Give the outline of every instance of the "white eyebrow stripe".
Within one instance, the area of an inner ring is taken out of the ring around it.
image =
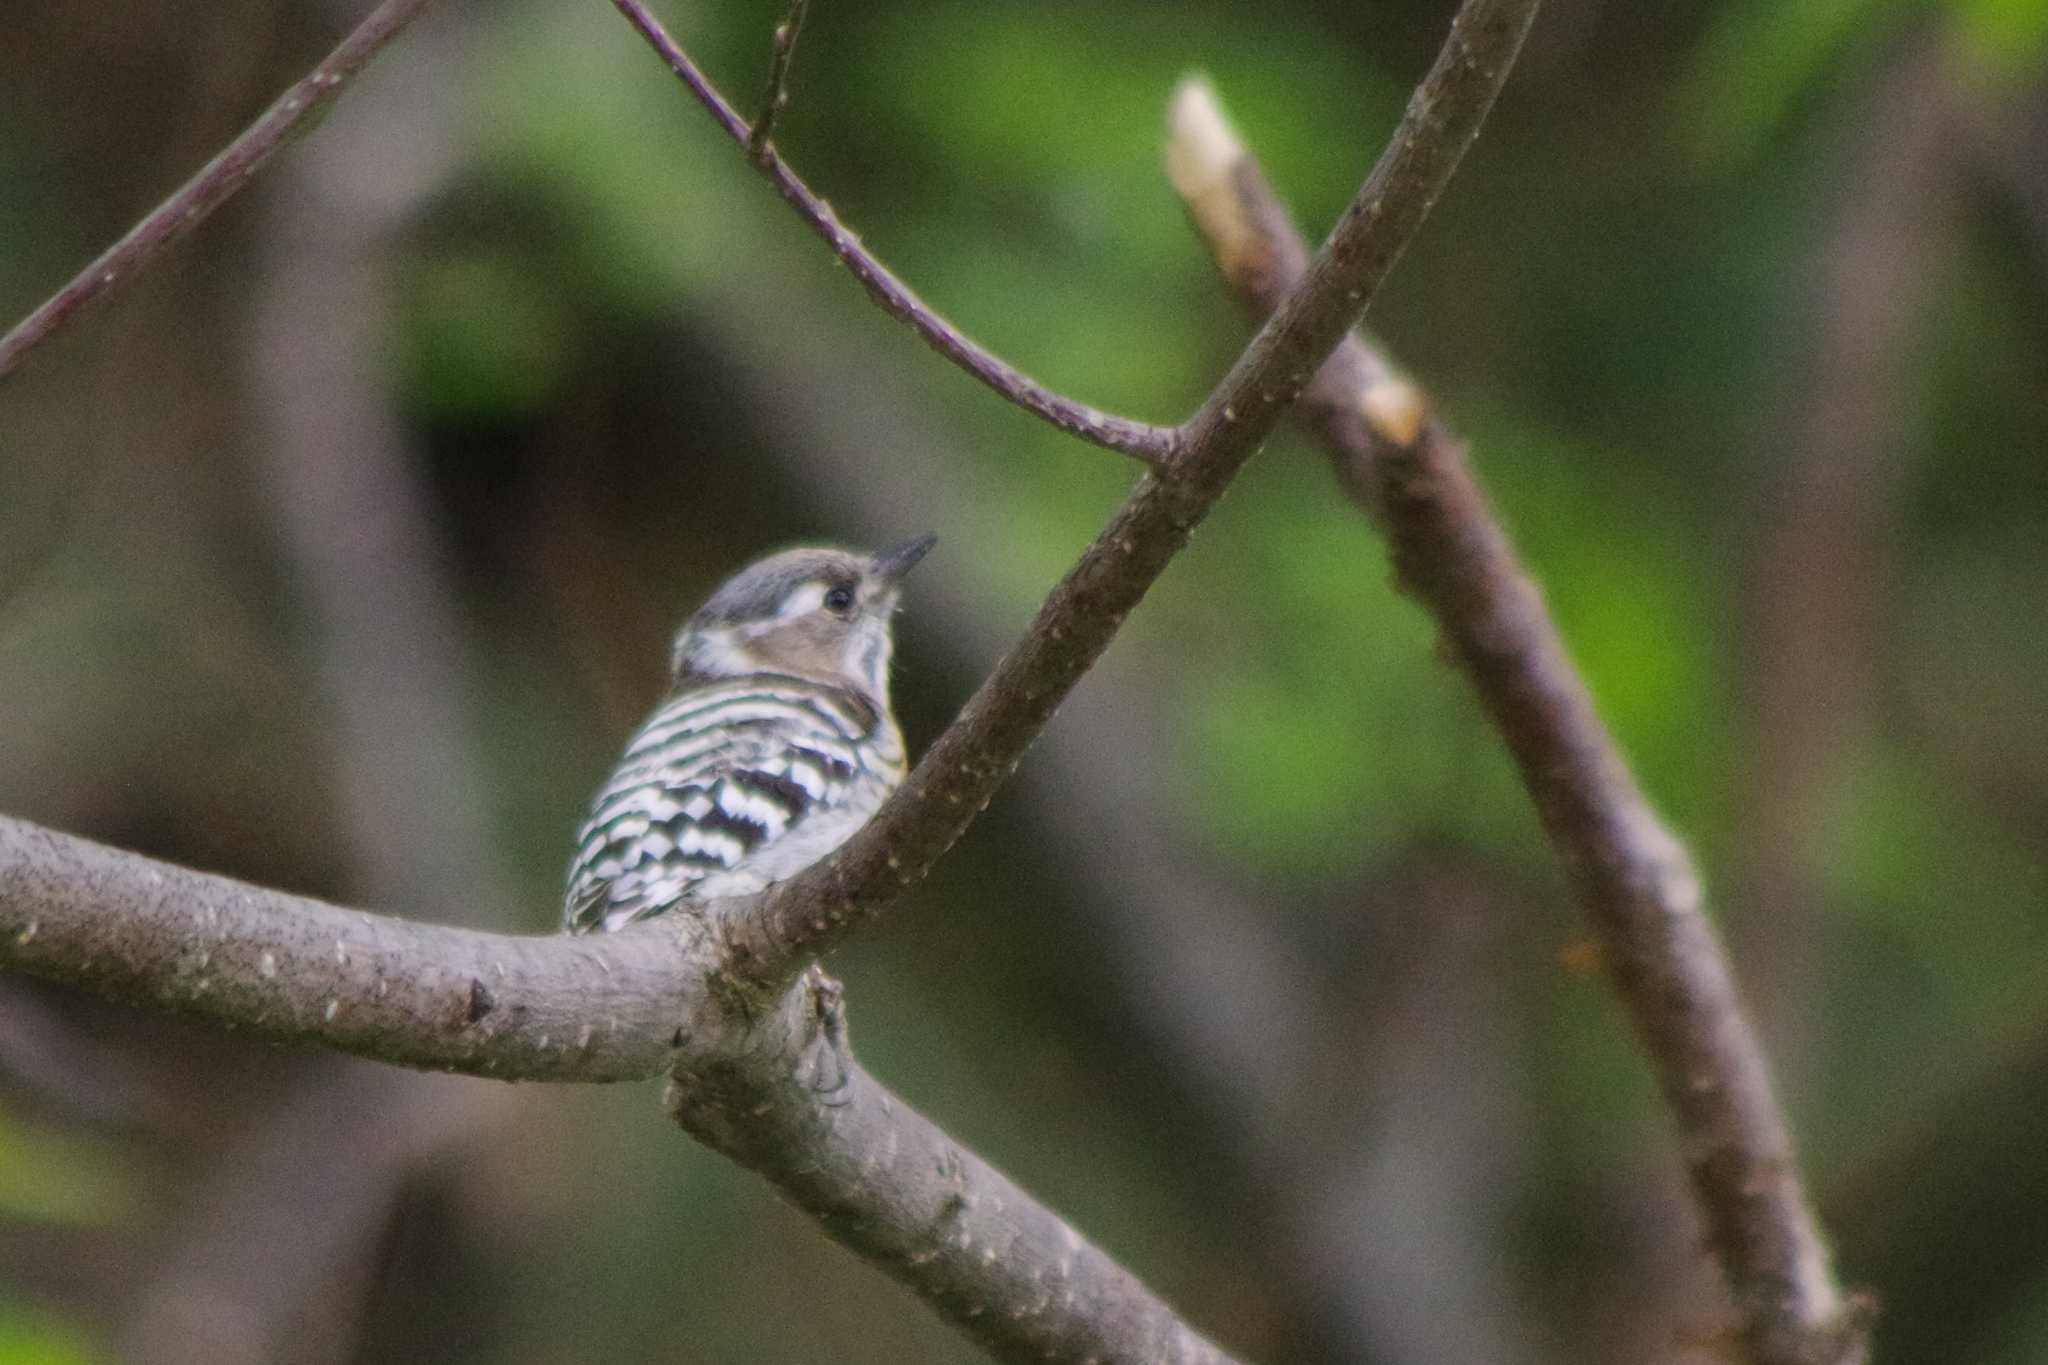
[[[785,620],[819,610],[822,606],[828,589],[824,582],[813,579],[805,582],[786,595],[778,607],[776,617]]]

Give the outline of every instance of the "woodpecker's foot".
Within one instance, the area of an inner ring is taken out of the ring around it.
[[[852,1061],[841,984],[815,963],[806,969],[801,979],[816,1034],[807,1053],[810,1088],[829,1106],[838,1107],[849,1101]]]

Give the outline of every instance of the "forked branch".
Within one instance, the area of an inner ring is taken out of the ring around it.
[[[1435,63],[1416,93],[1392,139],[1314,262],[1201,407],[1177,432],[1177,453],[1167,465],[1146,474],[1111,521],[1045,601],[1030,627],[872,821],[831,859],[770,890],[760,911],[724,919],[742,970],[770,984],[787,980],[809,956],[831,949],[931,868],[991,799],[1028,747],[1249,458],[1276,427],[1309,377],[1358,320],[1478,132],[1533,20],[1537,0],[1466,0]]]
[[[750,130],[746,145],[750,157],[758,162],[771,148],[775,123],[788,98],[788,79],[795,49],[809,6],[809,0],[792,0],[787,16],[773,34],[770,78],[760,111]]]
[[[703,916],[671,915],[602,939],[518,939],[417,925],[255,890],[0,818],[0,964],[135,1001],[193,1012],[264,1036],[322,1044],[398,1063],[540,1079],[619,1079],[670,1066],[677,1120],[695,1136],[765,1174],[835,1237],[882,1265],[1004,1360],[1228,1361],[1072,1229],[880,1089],[852,1060],[834,986],[801,965],[865,925],[955,842],[1316,370],[1357,320],[1474,138],[1522,44],[1537,0],[1466,0],[1443,51],[1328,244],[1200,409],[1178,429],[1128,424],[1049,393],[957,337],[866,255],[767,145],[757,163],[890,311],[912,318],[942,350],[1063,429],[1142,455],[1154,466],[1042,607],[1031,627],[869,826],[826,862],[760,897],[710,904]],[[743,147],[750,133],[635,0],[614,0]]]
[[[884,311],[911,327],[928,345],[1001,396],[1069,434],[1156,466],[1172,455],[1175,430],[1109,414],[1058,393],[1026,375],[969,338],[873,256],[818,195],[791,170],[765,138],[755,147],[752,130],[640,0],[613,0],[620,11],[718,123]],[[771,128],[773,115],[763,112]]]

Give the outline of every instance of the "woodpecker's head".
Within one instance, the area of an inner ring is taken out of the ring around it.
[[[762,672],[781,673],[859,692],[885,710],[888,704],[888,674],[892,648],[890,619],[898,603],[900,579],[934,546],[936,536],[924,535],[874,555],[823,547],[790,549],[752,564],[721,586],[684,626],[676,639],[672,662],[676,686]]]

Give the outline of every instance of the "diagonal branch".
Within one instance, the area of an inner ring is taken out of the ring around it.
[[[1143,476],[1127,501],[1046,600],[1030,627],[872,821],[833,858],[767,893],[759,914],[723,917],[740,971],[766,983],[787,981],[806,957],[833,948],[934,864],[984,808],[1040,731],[1249,458],[1278,424],[1306,381],[1361,315],[1470,145],[1512,65],[1536,10],[1536,0],[1466,0],[1432,69],[1416,91],[1395,135],[1307,272],[1195,415],[1178,432],[1178,452],[1168,464]]]
[[[93,300],[146,267],[166,246],[182,237],[251,179],[273,154],[336,99],[345,85],[424,8],[426,0],[386,0],[305,77],[286,90],[264,113],[173,194],[0,339],[0,378],[11,372],[26,355]]]
[[[910,1288],[944,1318],[1005,1362],[1092,1361],[1130,1365],[1232,1365],[1229,1357],[1193,1330],[1119,1265],[997,1171],[906,1106],[852,1059],[838,984],[813,967],[759,1024],[733,1034],[719,1049],[692,1047],[679,1062],[667,1099],[678,1124],[702,1142],[770,1180],[834,1238]]]
[[[1764,1052],[1744,1013],[1725,953],[1702,908],[1699,882],[1686,852],[1655,814],[1602,723],[1542,602],[1470,472],[1462,444],[1432,411],[1427,397],[1360,336],[1352,335],[1323,367],[1304,397],[1301,415],[1322,437],[1348,490],[1386,528],[1400,584],[1427,608],[1502,735],[1611,962],[1616,989],[1632,1016],[1676,1122],[1696,1193],[1756,1365],[1850,1365],[1867,1357],[1867,1314],[1834,1281],[1823,1237],[1801,1184],[1788,1123],[1774,1094]],[[1259,313],[1283,305],[1312,266],[1289,218],[1204,84],[1190,82],[1176,99],[1176,144],[1202,148],[1203,175],[1175,178],[1232,289]]]
[[[1026,375],[972,340],[917,296],[911,288],[881,264],[839,220],[831,208],[792,171],[770,144],[754,147],[750,128],[640,0],[613,0],[619,10],[807,224],[816,232],[883,310],[912,328],[928,345],[1001,396],[1071,435],[1157,466],[1172,455],[1176,430],[1109,414],[1058,393]]]

